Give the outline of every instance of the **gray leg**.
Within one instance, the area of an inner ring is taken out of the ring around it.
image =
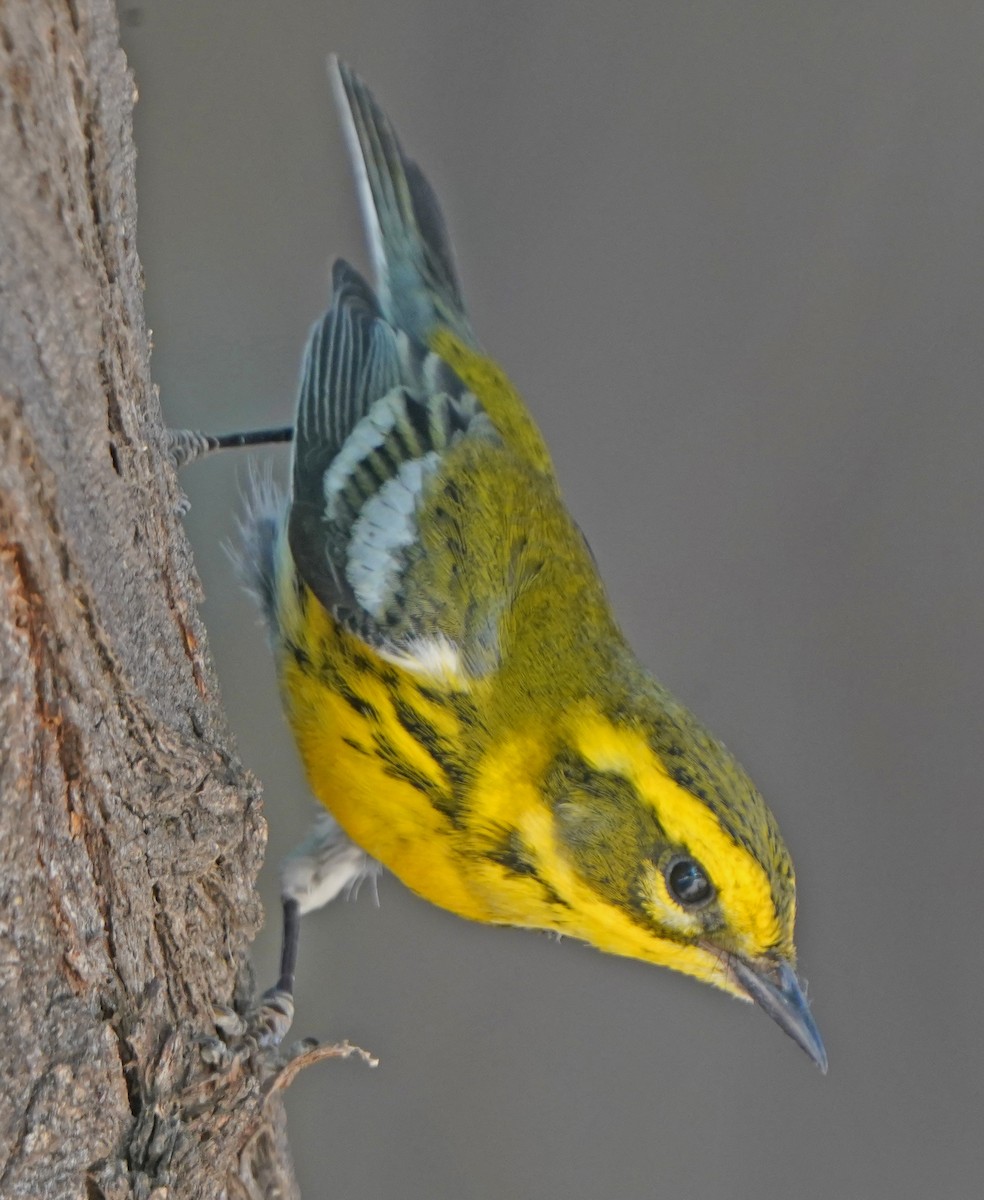
[[[261,1041],[266,1044],[280,1044],[293,1019],[293,995],[299,938],[300,916],[328,903],[342,893],[352,894],[367,877],[375,881],[381,866],[351,841],[330,814],[325,812],[319,815],[310,834],[285,860],[281,870],[281,888],[283,924],[280,973],[277,985],[264,994],[255,1023],[262,1028]]]
[[[171,429],[167,430],[167,451],[175,468],[179,469],[215,451],[228,448],[238,448],[292,441],[293,428],[288,426],[275,428],[216,435],[197,430]]]

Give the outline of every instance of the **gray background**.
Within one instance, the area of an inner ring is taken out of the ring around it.
[[[347,1063],[304,1074],[289,1096],[294,1145],[305,1196],[415,1200],[636,1197],[967,1198],[981,1195],[984,1166],[981,910],[981,489],[984,263],[984,8],[978,3],[493,3],[488,0],[347,0],[337,3],[162,0],[123,10],[125,43],[138,80],[140,237],[157,379],[170,422],[223,429],[289,420],[302,339],[326,301],[329,261],[338,252],[364,262],[353,194],[324,76],[325,54],[339,50],[369,79],[446,202],[475,326],[527,396],[553,450],[570,505],[591,540],[621,618],[640,655],[739,753],[776,809],[799,869],[799,953],[832,1063],[827,1079],[761,1014],[682,977],[534,934],[472,926],[419,902],[388,878],[376,909],[368,895],[310,917],[304,924],[296,1033],[352,1037],[381,1055],[378,1071]],[[282,718],[263,636],[220,548],[231,532],[242,460],[230,456],[185,472],[212,647],[242,755],[265,783],[271,834],[264,893],[273,924],[256,945],[261,982],[276,973],[276,862],[306,827],[310,804]]]

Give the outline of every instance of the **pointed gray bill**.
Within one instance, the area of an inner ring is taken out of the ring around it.
[[[782,959],[753,964],[732,954],[728,961],[733,976],[755,1002],[767,1012],[788,1035],[805,1051],[825,1075],[827,1070],[827,1055],[820,1035],[811,1013],[806,997],[792,967]]]

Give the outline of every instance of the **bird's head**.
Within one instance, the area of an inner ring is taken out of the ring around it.
[[[544,777],[559,857],[566,861],[582,895],[573,908],[586,919],[580,935],[602,949],[641,958],[684,972],[761,1005],[825,1072],[827,1056],[794,967],[795,880],[792,864],[773,816],[758,791],[728,751],[699,725],[695,718],[659,688],[655,701],[640,712],[583,710],[571,716],[563,746],[549,764]]]

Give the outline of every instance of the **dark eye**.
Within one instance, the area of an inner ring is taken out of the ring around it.
[[[702,906],[713,897],[713,887],[699,863],[690,858],[676,858],[669,865],[666,872],[666,880],[670,895],[683,906],[691,908]]]

